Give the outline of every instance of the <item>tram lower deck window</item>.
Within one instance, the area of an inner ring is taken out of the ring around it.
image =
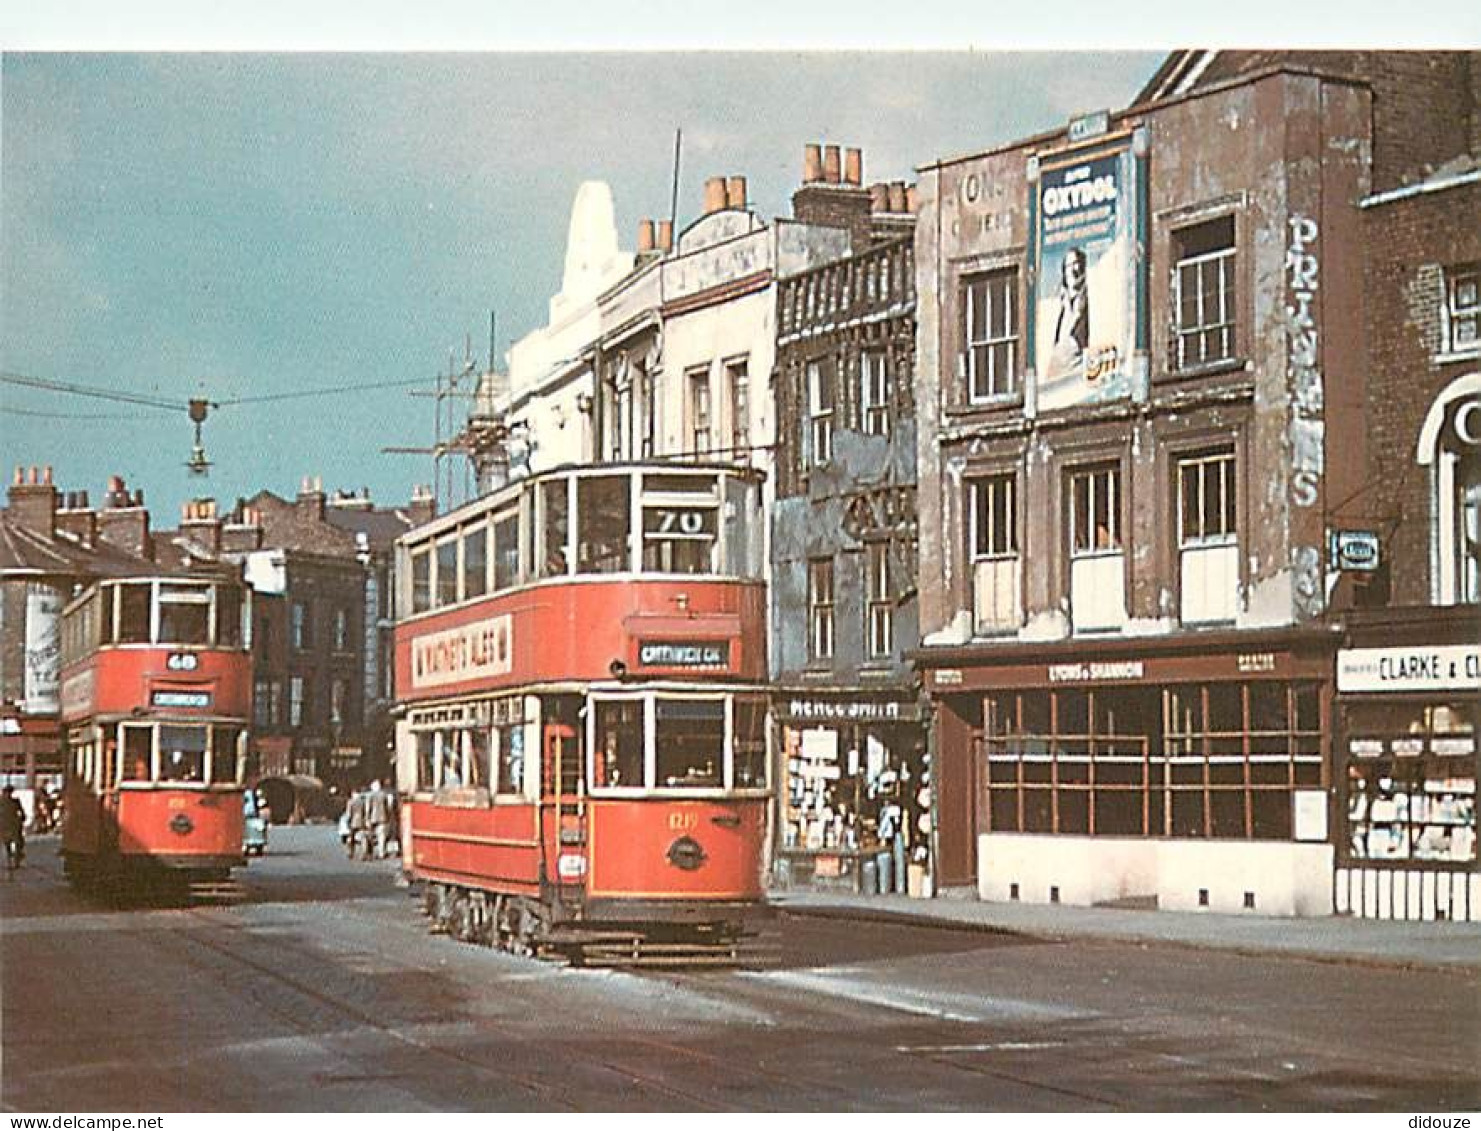
[[[160,726],[161,781],[203,781],[205,776],[206,729],[200,726]]]
[[[695,701],[659,700],[655,706],[656,785],[660,787],[718,787],[723,784],[722,773],[725,737],[725,710],[723,701],[699,700]]]
[[[598,702],[596,728],[598,757],[595,769],[596,775],[595,786],[639,787],[643,785],[644,761],[644,703],[639,700]]]

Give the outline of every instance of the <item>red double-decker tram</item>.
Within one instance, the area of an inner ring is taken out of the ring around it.
[[[219,895],[232,867],[243,864],[243,778],[251,697],[251,666],[246,644],[249,599],[240,580],[224,572],[190,571],[104,580],[91,586],[63,610],[61,716],[67,731],[68,750],[62,851],[66,873],[74,885],[126,892]]]
[[[559,954],[590,963],[734,961],[747,918],[759,912],[767,813],[765,601],[760,483],[755,473],[723,465],[606,465],[554,470],[504,488],[404,536],[397,550],[402,618],[396,627],[397,741],[404,866],[425,888],[428,912],[446,929],[463,938],[526,953]]]

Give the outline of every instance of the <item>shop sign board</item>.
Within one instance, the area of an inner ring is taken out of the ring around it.
[[[1126,660],[1120,661],[1077,663],[1061,663],[1048,665],[1047,679],[1050,684],[1110,681],[1139,681],[1145,677],[1145,666],[1142,660]]]
[[[1333,556],[1338,570],[1350,572],[1371,572],[1377,570],[1380,564],[1380,546],[1377,533],[1372,531],[1340,530],[1333,533]]]
[[[1136,163],[1128,138],[1087,151],[1044,156],[1039,166],[1035,202],[1036,279],[1032,307],[1037,408],[1040,412],[1123,399],[1131,394],[1131,370],[1136,341],[1137,218]]]
[[[1344,649],[1337,653],[1337,687],[1339,692],[1380,692],[1481,691],[1481,645],[1439,645],[1433,646]]]
[[[695,669],[726,669],[730,664],[729,641],[656,641],[644,640],[638,642],[638,658],[640,666],[649,667]]]
[[[210,691],[158,689],[152,692],[151,705],[157,708],[172,708],[205,709],[211,705],[211,696]]]
[[[859,722],[895,721],[915,718],[915,703],[903,704],[897,701],[846,701],[808,700],[793,698],[787,702],[786,711],[788,717],[798,720],[813,720]]]
[[[414,689],[433,688],[475,679],[508,674],[512,669],[512,617],[507,613],[461,626],[416,637],[411,644],[411,682]]]

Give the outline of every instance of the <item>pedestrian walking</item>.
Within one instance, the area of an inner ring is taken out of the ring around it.
[[[25,813],[11,786],[7,785],[0,792],[0,841],[6,856],[8,872],[12,874],[24,861],[25,840],[24,833]]]
[[[347,854],[349,859],[355,859],[363,843],[367,856],[369,852],[369,829],[367,809],[367,798],[364,791],[356,791],[351,796],[347,809],[349,835],[347,843]]]
[[[374,780],[366,797],[366,818],[372,838],[374,857],[380,859],[386,856],[389,837],[391,807],[388,793],[383,789],[380,780]]]

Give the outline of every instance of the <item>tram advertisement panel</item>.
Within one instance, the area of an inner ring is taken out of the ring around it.
[[[1134,160],[1130,147],[1124,144],[1087,153],[1046,157],[1040,166],[1035,199],[1037,266],[1032,313],[1035,337],[1034,359],[1038,410],[1047,411],[1126,398],[1131,392],[1130,368],[1135,346],[1137,217]]]

